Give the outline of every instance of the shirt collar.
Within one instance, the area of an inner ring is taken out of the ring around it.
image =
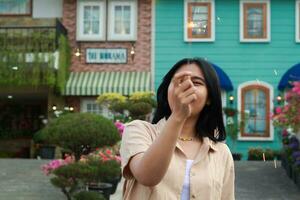
[[[213,151],[217,151],[216,143],[209,138],[208,137],[204,137],[203,139],[203,143],[209,146],[209,148],[213,150]]]

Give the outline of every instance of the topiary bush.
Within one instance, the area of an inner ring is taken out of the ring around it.
[[[81,192],[92,182],[100,182],[108,180],[114,177],[120,177],[121,169],[118,157],[116,157],[112,154],[106,157],[102,153],[98,156],[89,153],[97,148],[101,148],[115,145],[120,139],[120,135],[117,128],[112,121],[102,116],[88,113],[70,113],[51,120],[42,130],[37,133],[35,138],[36,140],[57,145],[71,152],[69,157],[65,158],[65,160],[57,160],[45,168],[49,168],[47,175],[52,174],[51,183],[60,189],[64,193],[68,200],[79,199],[104,199],[100,196],[95,196],[91,191]],[[90,154],[87,156],[84,154]]]
[[[36,137],[40,140],[46,141],[48,143],[54,144],[71,151],[75,157],[75,160],[78,161],[82,155],[87,152],[83,152],[83,148],[88,148],[92,149],[107,146],[111,146],[115,144],[120,140],[120,136],[117,129],[113,123],[113,122],[105,118],[105,117],[89,113],[71,113],[62,116],[58,118],[54,119],[48,123],[46,127],[39,131]]]

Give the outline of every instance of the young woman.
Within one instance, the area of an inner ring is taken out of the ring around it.
[[[152,123],[136,120],[127,124],[124,131],[121,147],[122,170],[125,181],[123,191],[123,199],[128,200],[187,200],[191,199],[206,200],[234,200],[234,163],[229,148],[223,142],[226,137],[222,114],[221,96],[219,82],[216,73],[210,64],[204,60],[199,58],[192,59],[183,59],[176,63],[165,76],[157,92],[158,106]]]

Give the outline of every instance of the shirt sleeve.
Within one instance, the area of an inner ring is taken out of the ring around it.
[[[230,151],[228,147],[228,152],[226,164],[226,169],[223,181],[222,196],[221,200],[235,200],[235,180],[235,176],[234,163],[233,158]]]
[[[121,159],[122,173],[124,178],[128,179],[132,179],[134,177],[133,176],[128,165],[129,162],[132,157],[140,153],[142,153],[146,151],[150,146],[152,144],[152,140],[150,131],[145,124],[147,122],[144,122],[140,120],[135,120],[125,125],[124,131],[123,133],[120,151]]]

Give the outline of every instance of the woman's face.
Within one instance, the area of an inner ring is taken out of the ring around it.
[[[191,116],[198,116],[200,112],[201,112],[207,101],[207,98],[208,94],[205,79],[203,75],[202,70],[194,63],[190,63],[192,64],[187,64],[182,66],[177,70],[175,74],[180,72],[187,71],[191,72],[191,80],[193,84],[196,89],[196,96],[197,98],[191,104],[192,113]],[[173,111],[174,101],[174,92],[175,86],[173,81],[171,81],[169,86],[168,89],[168,101],[171,111]]]

